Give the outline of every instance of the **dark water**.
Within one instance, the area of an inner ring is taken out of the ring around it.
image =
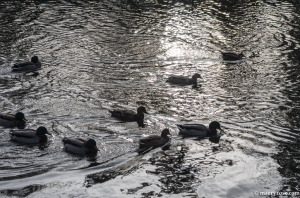
[[[24,146],[9,141],[9,129],[1,127],[0,154],[0,197],[7,197],[226,197],[256,197],[253,192],[299,192],[300,158],[299,134],[300,130],[300,57],[300,4],[297,0],[235,1],[212,0],[208,1],[126,0],[82,1],[0,1],[0,104],[2,113],[24,112],[29,121],[27,127],[35,129],[42,124],[53,134],[46,148],[40,149],[36,146]],[[182,139],[178,136],[177,123],[197,122],[207,124],[213,120],[218,120],[227,133],[218,144],[205,140]],[[79,158],[63,152],[61,138],[66,137],[95,138],[101,150],[95,159]],[[138,140],[145,135],[158,134],[166,127],[170,128],[172,136],[172,146],[164,151],[158,149],[140,156],[135,153]],[[136,123],[121,123],[111,118],[107,110],[115,108],[135,109],[143,104],[151,114],[145,118],[146,128],[138,128]],[[10,68],[14,62],[27,60],[34,55],[39,56],[43,67],[38,76],[11,73]],[[175,86],[164,83],[167,77],[175,74],[190,75],[199,72],[205,80],[198,88]],[[243,52],[247,57],[246,61],[235,64],[222,62],[220,51]]]

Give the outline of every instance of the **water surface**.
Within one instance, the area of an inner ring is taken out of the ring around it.
[[[0,51],[0,105],[3,113],[24,112],[29,121],[27,127],[35,129],[42,124],[53,134],[46,148],[41,149],[36,146],[26,146],[9,141],[9,129],[1,127],[0,154],[0,192],[3,197],[197,197],[256,197],[253,192],[274,192],[299,191],[299,151],[300,114],[299,43],[300,39],[299,14],[300,4],[293,0],[279,1],[156,1],[70,1],[0,1]],[[214,120],[219,121],[226,133],[217,144],[207,140],[183,139],[178,136],[177,123],[202,123],[207,125]],[[94,138],[101,150],[95,159],[77,157],[64,152],[60,141],[64,137]],[[172,144],[168,150],[157,149],[144,155],[137,155],[138,139],[148,135],[159,134],[165,128],[171,128]],[[123,123],[111,118],[108,110],[116,108],[135,109],[142,104],[151,113],[145,117],[146,128],[138,128],[136,123]],[[30,59],[34,54],[41,58],[42,66],[39,75],[11,73],[10,69],[13,63]],[[198,87],[171,85],[165,82],[169,75],[190,75],[201,72],[203,80]],[[221,51],[243,52],[247,59],[234,65],[221,60]]]

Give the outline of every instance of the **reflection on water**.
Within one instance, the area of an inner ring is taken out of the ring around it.
[[[153,171],[150,170],[146,173],[156,175],[161,178],[158,180],[163,184],[162,188],[162,192],[169,194],[176,194],[188,192],[193,193],[192,182],[196,182],[198,183],[193,172],[194,167],[190,164],[185,163],[185,155],[188,148],[184,146],[178,146],[177,149],[172,152],[166,152],[155,154],[149,159],[150,163],[157,168]]]
[[[27,186],[21,189],[15,190],[2,190],[1,193],[9,196],[24,197],[28,196],[29,195],[34,192],[38,191],[44,188],[46,186],[38,185],[33,185],[31,186]]]
[[[186,197],[253,197],[253,191],[299,191],[299,118],[300,113],[299,60],[299,14],[300,4],[296,1],[221,1],[217,0],[205,1],[173,1],[169,0],[149,1],[126,0],[120,1],[35,1],[0,1],[0,51],[0,105],[3,113],[24,112],[28,121],[27,128],[46,127],[53,135],[49,139],[49,144],[43,149],[33,146],[20,145],[9,141],[9,129],[1,127],[0,172],[0,196],[20,196],[39,197],[47,195],[62,197]],[[181,139],[177,135],[176,123],[202,123],[206,125],[214,120],[219,121],[227,133],[218,140]],[[61,141],[63,137],[94,138],[101,149],[95,159],[80,158],[64,152]],[[163,128],[171,128],[172,144],[168,150],[156,149],[142,156],[135,154],[139,139],[147,135],[158,135]],[[108,110],[118,108],[134,110],[143,104],[150,114],[145,116],[146,128],[138,128],[135,123],[123,123],[111,118]],[[39,56],[43,65],[39,75],[10,73],[13,63],[27,60],[34,55]],[[199,83],[199,87],[169,85],[165,80],[172,75],[189,75],[200,73],[204,80]],[[246,60],[235,64],[222,62],[221,51],[244,52]]]

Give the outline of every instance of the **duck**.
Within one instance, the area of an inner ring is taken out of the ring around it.
[[[223,56],[223,60],[228,61],[236,61],[244,59],[245,57],[242,53],[238,54],[230,52],[221,52],[222,56]]]
[[[145,107],[143,106],[141,106],[137,108],[137,113],[133,112],[135,111],[127,110],[115,110],[109,111],[111,114],[111,116],[116,118],[122,121],[127,122],[137,122],[139,127],[145,127],[144,122],[144,113],[147,114],[148,114]]]
[[[6,114],[0,114],[0,125],[6,127],[12,128],[16,127],[21,128],[25,128],[26,122],[27,121],[25,117],[24,113],[20,112],[18,112],[14,115]]]
[[[63,142],[65,151],[69,153],[81,156],[90,155],[97,155],[97,153],[99,150],[96,144],[96,141],[93,139],[84,140],[80,138],[63,138]]]
[[[171,84],[186,85],[197,85],[197,79],[199,78],[203,79],[200,74],[196,73],[191,77],[193,78],[190,78],[186,76],[170,76],[167,80],[166,82],[173,83]]]
[[[37,56],[34,56],[32,57],[30,62],[26,62],[15,64],[14,65],[12,68],[12,72],[24,72],[26,73],[31,72],[35,72],[40,69],[41,69],[41,64]]]
[[[160,147],[164,147],[162,148],[169,146],[171,142],[171,138],[167,136],[171,134],[170,133],[169,129],[165,128],[161,133],[161,136],[156,135],[152,135],[145,138],[139,140],[139,149],[136,151],[140,154],[143,154],[151,150]]]
[[[21,143],[28,144],[34,144],[47,143],[48,138],[47,138],[46,134],[47,134],[51,135],[45,127],[41,126],[36,129],[38,130],[29,129],[23,130],[19,130],[11,131],[9,135],[10,135],[11,140],[14,141]]]
[[[224,132],[221,128],[221,126],[219,122],[217,121],[212,121],[209,125],[209,127],[208,128],[202,124],[189,124],[177,125],[177,126],[179,130],[179,135],[186,137],[200,137],[198,138],[213,137],[218,136],[217,129],[218,129]]]

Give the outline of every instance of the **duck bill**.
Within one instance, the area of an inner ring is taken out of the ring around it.
[[[100,151],[98,147],[96,146],[95,145],[95,150]]]
[[[219,130],[225,134],[227,133],[222,129],[220,128]]]
[[[23,121],[27,122],[27,119],[25,118],[23,118]]]
[[[204,80],[202,76],[201,75],[198,79],[200,79],[196,81],[203,82]]]
[[[148,114],[150,114],[146,111],[143,113]]]

